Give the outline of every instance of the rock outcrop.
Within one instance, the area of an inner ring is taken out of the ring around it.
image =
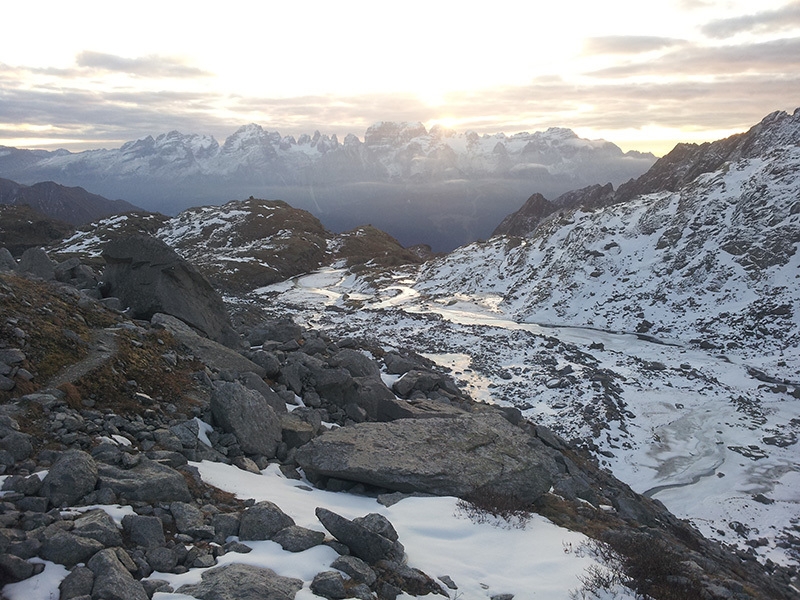
[[[136,235],[109,242],[102,253],[107,265],[103,275],[106,296],[118,297],[134,318],[149,319],[156,313],[164,313],[177,317],[210,338],[229,347],[239,347],[240,340],[232,328],[224,305],[220,297],[202,275],[165,243],[150,236]]]

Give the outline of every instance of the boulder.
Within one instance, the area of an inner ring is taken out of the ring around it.
[[[402,544],[395,540],[391,540],[371,530],[363,525],[345,518],[327,509],[319,507],[315,511],[317,517],[323,525],[338,541],[347,546],[352,554],[370,564],[374,564],[382,560],[389,560],[402,561],[405,553]]]
[[[113,519],[104,510],[92,510],[75,519],[72,533],[79,536],[95,540],[101,543],[106,547],[122,546],[122,537],[119,529]]]
[[[325,536],[323,532],[311,530],[297,525],[292,525],[282,529],[272,536],[271,540],[279,544],[283,549],[290,552],[302,552],[323,543]]]
[[[270,569],[241,564],[232,564],[208,570],[202,574],[202,583],[183,586],[176,591],[203,600],[293,600],[303,585],[302,580],[280,576]]]
[[[177,530],[181,533],[189,535],[195,538],[210,539],[214,537],[214,528],[205,524],[204,518],[201,512],[195,505],[184,502],[174,502],[170,504],[170,511],[173,516]]]
[[[110,489],[118,496],[130,502],[141,502],[154,503],[178,501],[183,502],[191,502],[191,496],[185,479],[178,471],[149,459],[142,457],[136,466],[130,469],[123,469],[112,465],[100,464],[98,471],[98,489]]]
[[[236,382],[220,382],[215,385],[211,395],[210,406],[215,423],[226,432],[235,434],[241,448],[246,454],[254,454],[274,457],[282,436],[280,419],[268,401],[261,393],[248,389]]]
[[[344,584],[344,579],[340,573],[336,571],[325,571],[317,574],[313,579],[310,585],[310,590],[316,595],[332,600],[342,600],[348,597],[348,594]]]
[[[380,369],[376,363],[361,352],[351,349],[342,349],[333,356],[326,362],[332,367],[340,367],[345,369],[354,377],[370,377],[380,379]]]
[[[94,575],[91,570],[84,566],[77,566],[66,576],[59,586],[60,596],[61,600],[69,600],[83,596],[91,596],[91,593],[94,581]]]
[[[130,310],[134,318],[149,319],[156,313],[164,313],[175,316],[213,340],[230,347],[239,347],[241,340],[232,328],[222,299],[195,267],[183,259],[165,243],[151,236],[143,235],[134,235],[116,239],[106,244],[102,254],[106,263],[103,278],[105,296],[118,297]]]
[[[406,419],[385,423],[361,423],[324,433],[296,451],[296,460],[311,480],[327,477],[354,481],[402,492],[418,492],[465,497],[487,490],[514,498],[521,502],[533,502],[549,490],[553,477],[559,470],[548,449],[541,441],[521,428],[510,424],[497,410],[448,418]]]
[[[98,477],[98,469],[93,457],[82,451],[72,450],[64,453],[58,458],[44,478],[40,494],[50,499],[51,504],[56,507],[72,505],[89,493],[94,490]]]
[[[375,573],[366,562],[355,556],[345,555],[336,559],[330,566],[330,567],[346,573],[351,579],[359,583],[363,583],[370,586],[375,583],[377,577]]]
[[[97,552],[102,551],[105,547],[102,543],[96,540],[75,535],[65,531],[56,530],[52,535],[46,536],[41,545],[40,556],[45,559],[71,568],[77,564],[85,562],[94,556]]]
[[[262,501],[247,509],[242,513],[239,526],[239,539],[244,540],[269,540],[282,529],[295,525],[293,519],[287,515],[274,503],[267,501]]]
[[[149,600],[148,596],[140,582],[135,579],[121,561],[114,549],[105,549],[94,555],[88,562],[86,566],[91,570],[95,577],[92,590],[92,598],[99,600]]]
[[[123,520],[123,526],[130,536],[130,540],[134,545],[141,546],[145,548],[152,548],[164,545],[165,539],[162,520],[157,517],[142,515],[127,515]]]
[[[272,341],[284,343],[293,340],[298,340],[302,338],[303,332],[302,328],[290,319],[285,318],[266,321],[252,329],[247,336],[251,346],[259,346],[268,341]]]
[[[7,271],[15,271],[17,268],[17,263],[10,251],[4,247],[0,247],[0,272]]]
[[[17,270],[20,272],[29,273],[45,280],[52,280],[55,276],[55,269],[56,263],[50,259],[45,251],[41,248],[30,248],[21,255]]]

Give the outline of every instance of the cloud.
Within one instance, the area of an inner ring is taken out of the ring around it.
[[[800,2],[794,1],[778,9],[712,21],[702,28],[702,32],[710,37],[719,39],[730,37],[742,32],[765,33],[783,31],[800,26]]]
[[[700,46],[686,47],[669,53],[651,61],[634,63],[612,67],[592,72],[590,76],[606,78],[618,78],[644,75],[651,76],[695,76],[753,72],[783,74],[800,67],[800,38],[787,38],[759,43],[708,47]]]
[[[593,37],[585,40],[584,49],[584,54],[635,54],[653,51],[684,44],[686,41],[680,39],[650,36],[604,36],[602,37]]]
[[[162,78],[189,78],[210,76],[210,73],[197,68],[186,65],[181,59],[156,55],[134,58],[128,58],[106,53],[87,51],[83,51],[76,56],[76,63],[80,67],[104,71],[125,73],[140,76]]]

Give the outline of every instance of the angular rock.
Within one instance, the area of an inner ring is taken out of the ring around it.
[[[259,393],[248,389],[238,383],[221,382],[216,384],[212,392],[210,406],[215,422],[226,432],[235,434],[241,448],[246,454],[257,454],[273,458],[281,439],[281,429],[280,420],[268,401]]]
[[[286,402],[258,375],[252,372],[246,372],[241,374],[239,381],[247,388],[259,392],[268,402],[278,414],[287,412]]]
[[[71,532],[82,537],[93,539],[108,547],[122,546],[122,537],[119,529],[113,519],[104,510],[92,510],[75,519],[73,528]]]
[[[214,537],[214,531],[213,527],[206,525],[201,511],[194,505],[184,502],[174,502],[170,504],[170,510],[175,521],[175,525],[179,532],[189,535],[195,538],[210,539]]]
[[[11,432],[0,440],[0,449],[6,450],[13,456],[16,461],[24,460],[30,457],[33,452],[33,445],[31,441],[31,436],[27,434],[19,432]]]
[[[302,552],[316,546],[320,545],[324,541],[325,535],[323,532],[311,530],[297,525],[292,525],[282,529],[272,536],[271,540],[279,544],[283,549],[290,552]]]
[[[359,482],[402,492],[416,492],[467,497],[484,490],[511,497],[523,503],[533,502],[550,489],[553,474],[558,473],[558,468],[547,447],[532,435],[520,428],[512,425],[496,410],[450,418],[407,419],[384,423],[362,423],[327,432],[297,450],[296,460],[310,478],[329,477]]]
[[[347,574],[354,581],[371,586],[377,580],[377,575],[366,562],[355,556],[345,555],[336,559],[329,567],[337,569]]]
[[[79,563],[85,562],[97,553],[105,548],[103,544],[93,539],[81,537],[64,531],[57,531],[43,539],[40,552],[40,556],[45,559],[71,568]]]
[[[149,600],[147,595],[141,583],[133,578],[129,570],[123,565],[114,549],[106,549],[96,553],[86,565],[92,571],[95,577],[92,590],[92,598],[96,600]]]
[[[239,536],[241,540],[265,540],[270,539],[282,529],[295,525],[293,519],[287,515],[274,503],[267,501],[262,501],[247,509],[242,513],[239,526]]]
[[[34,565],[23,559],[10,554],[0,554],[0,582],[4,583],[21,581],[29,578],[34,575]]]
[[[169,502],[175,501],[187,502],[192,499],[185,479],[179,472],[166,466],[142,457],[136,466],[130,469],[123,469],[112,465],[100,464],[98,471],[98,489],[110,489],[118,496],[123,497],[128,501],[138,501],[150,503]]]
[[[310,586],[311,591],[317,596],[321,596],[330,600],[342,600],[349,597],[344,585],[344,580],[340,573],[333,571],[325,571],[319,573],[314,577]]]
[[[303,332],[302,328],[290,319],[277,319],[275,320],[266,321],[260,325],[253,328],[248,335],[248,341],[251,346],[263,345],[265,341],[287,342],[291,340],[297,340],[302,338]]]
[[[289,448],[294,448],[299,447],[310,441],[314,436],[315,430],[313,426],[292,413],[287,413],[280,416],[282,435],[282,439]]]
[[[370,564],[374,564],[382,560],[393,560],[402,561],[404,554],[404,548],[399,542],[390,540],[370,530],[363,526],[326,509],[318,507],[315,512],[318,518],[325,528],[340,542],[348,547],[352,554]]]
[[[165,542],[165,538],[163,528],[163,522],[158,517],[142,515],[130,515],[123,518],[123,526],[129,534],[131,542],[136,545],[148,548],[163,546]]]
[[[342,349],[333,356],[327,362],[332,367],[340,367],[346,369],[352,377],[368,377],[380,379],[380,369],[376,363],[362,353],[358,351],[350,349]]]
[[[164,242],[148,235],[135,235],[114,240],[105,245],[103,253],[106,265],[103,275],[103,281],[107,289],[104,295],[117,297],[130,308],[134,317],[148,320],[156,313],[164,313],[175,316],[213,340],[230,347],[238,347],[240,343],[239,337],[231,327],[226,309],[221,298],[196,268],[182,258]]]
[[[84,566],[76,566],[64,579],[59,586],[60,594],[60,600],[70,600],[84,596],[91,596],[94,580],[94,574],[90,569]]]
[[[204,572],[202,576],[202,582],[194,585],[185,585],[178,589],[178,593],[186,594],[202,600],[293,600],[303,585],[303,580],[279,576],[270,569],[240,564],[231,564]]]
[[[22,255],[17,266],[18,271],[32,274],[45,280],[54,280],[56,263],[50,259],[46,252],[41,248],[28,248]]]
[[[49,470],[43,481],[41,494],[49,499],[53,506],[60,507],[74,504],[94,489],[98,478],[98,470],[94,459],[88,454],[82,451],[72,450],[64,453],[60,456]]]

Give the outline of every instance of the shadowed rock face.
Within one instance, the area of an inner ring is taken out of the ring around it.
[[[417,492],[464,497],[489,489],[496,493],[511,496],[527,502],[533,502],[550,489],[553,474],[558,470],[547,449],[532,436],[495,413],[448,418],[412,419],[383,423],[363,423],[326,433],[298,450],[296,459],[309,477],[332,477],[360,482],[403,492]]]
[[[175,316],[214,340],[230,347],[237,347],[240,341],[231,326],[222,300],[203,276],[193,267],[162,241],[147,235],[135,235],[109,242],[102,253],[106,263],[103,280],[107,287],[106,296],[117,296],[130,310],[134,318],[149,319],[156,313],[164,313]]]

